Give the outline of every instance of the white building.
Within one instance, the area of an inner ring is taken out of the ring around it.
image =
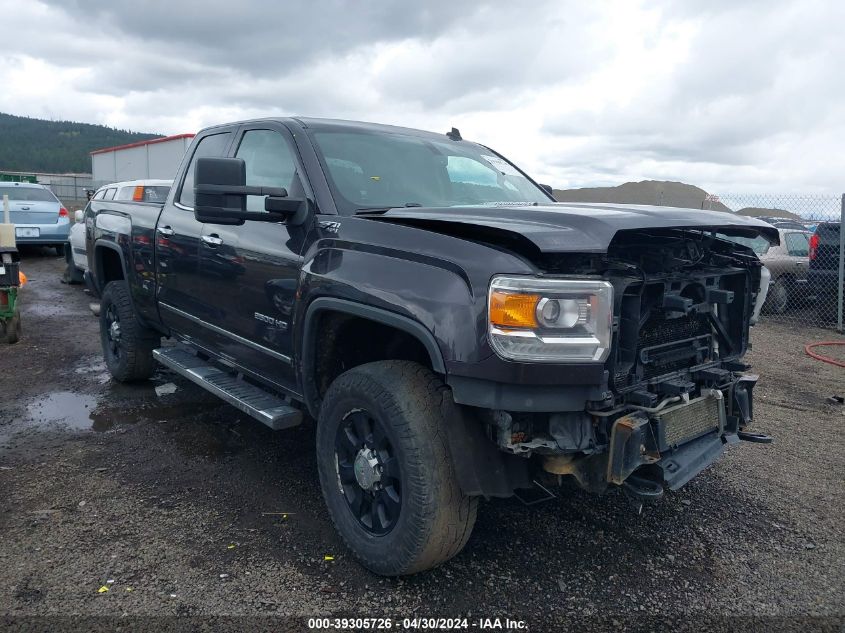
[[[92,165],[92,179],[95,187],[106,183],[140,179],[173,179],[184,155],[195,134],[181,134],[91,151]]]

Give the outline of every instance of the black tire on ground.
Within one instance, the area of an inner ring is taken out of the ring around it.
[[[17,343],[20,339],[22,332],[20,311],[16,310],[13,316],[2,324],[2,332],[0,332],[8,345]]]
[[[147,379],[153,374],[155,364],[152,354],[153,349],[160,345],[160,335],[155,331],[142,325],[139,321],[133,307],[126,281],[111,281],[105,286],[102,296],[100,314],[100,329],[101,343],[106,364],[113,377],[120,382],[128,382]]]
[[[323,494],[332,520],[339,534],[360,562],[375,573],[388,576],[412,574],[432,568],[455,556],[466,544],[476,520],[478,500],[464,495],[458,485],[446,436],[441,404],[450,392],[432,372],[418,364],[405,361],[380,361],[356,367],[336,378],[327,391],[320,410],[317,429],[317,448],[318,470]],[[379,474],[373,490],[366,490],[367,478],[358,474],[359,468],[368,464]],[[388,513],[386,496],[389,491],[394,500]],[[349,448],[360,457],[350,465]]]
[[[63,244],[57,244],[53,245],[54,248],[58,257],[63,257],[65,254],[65,244],[61,243]]]
[[[65,252],[66,268],[62,280],[64,283],[76,285],[84,283],[84,271],[76,266],[73,259],[72,248],[70,244],[65,245]]]
[[[788,279],[780,277],[773,283],[768,292],[766,300],[763,307],[766,312],[772,314],[783,314],[786,310],[790,301],[790,294],[791,286]]]

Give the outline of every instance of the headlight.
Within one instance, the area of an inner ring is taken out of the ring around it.
[[[496,276],[491,283],[488,305],[489,337],[491,345],[498,355],[506,359],[539,362],[603,362],[608,356],[612,336],[613,288],[607,281],[586,279],[546,279]]]

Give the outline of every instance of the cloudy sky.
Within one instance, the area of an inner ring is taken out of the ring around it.
[[[206,125],[250,117],[297,114],[376,121],[440,131],[459,126],[463,136],[493,146],[540,179],[557,187],[612,185],[630,180],[665,179],[695,183],[713,192],[773,192],[840,193],[845,187],[845,2],[834,0],[594,1],[346,0],[202,2],[195,0],[0,0],[0,112],[44,118],[67,119],[168,134],[195,131]]]

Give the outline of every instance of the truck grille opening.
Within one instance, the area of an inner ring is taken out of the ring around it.
[[[707,315],[697,314],[668,318],[662,311],[651,316],[640,329],[636,347],[635,361],[632,366],[620,367],[614,374],[614,382],[617,389],[621,390],[689,367],[709,360],[712,342],[711,328]]]

